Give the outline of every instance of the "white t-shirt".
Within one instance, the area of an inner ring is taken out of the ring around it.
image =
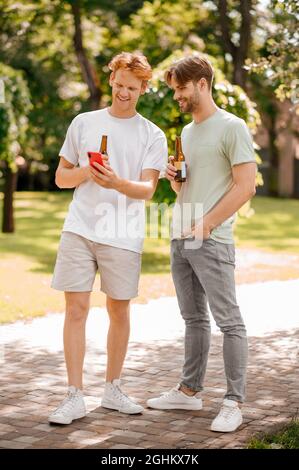
[[[64,143],[59,154],[72,164],[82,167],[89,165],[87,151],[99,151],[102,135],[108,135],[108,143],[107,147],[110,165],[119,177],[132,181],[140,181],[141,173],[143,169],[154,169],[160,171],[166,167],[168,154],[166,137],[161,129],[138,113],[132,118],[118,118],[111,116],[107,108],[80,114],[74,118],[68,129]],[[101,187],[92,180],[88,180],[76,187],[62,231],[68,231],[76,233],[92,241],[141,253],[143,248],[145,213],[145,204],[143,200],[131,199],[115,190]]]

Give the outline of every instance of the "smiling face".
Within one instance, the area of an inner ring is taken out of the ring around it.
[[[146,84],[143,80],[139,78],[132,72],[123,68],[119,68],[116,72],[111,73],[109,82],[112,89],[112,106],[114,111],[125,117],[125,116],[135,112],[137,103],[140,96],[145,93],[146,88]]]
[[[171,87],[174,92],[174,100],[178,101],[180,107],[180,111],[184,113],[193,113],[200,110],[203,105],[204,98],[207,91],[207,86],[206,82],[203,78],[197,82],[190,81],[182,85],[177,82],[173,76],[171,79]]]

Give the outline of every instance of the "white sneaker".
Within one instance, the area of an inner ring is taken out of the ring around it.
[[[81,418],[86,416],[86,410],[82,392],[80,389],[77,389],[73,386],[69,386],[67,396],[58,407],[55,411],[51,413],[48,419],[49,423],[66,424],[70,424],[73,420]]]
[[[141,413],[145,410],[142,406],[135,403],[126,395],[121,391],[120,386],[120,379],[115,379],[111,382],[107,382],[105,385],[104,395],[100,405],[105,408],[116,410],[123,413],[130,414],[134,414]]]
[[[202,400],[199,396],[200,392],[197,392],[194,396],[189,396],[179,390],[180,385],[179,383],[176,387],[167,392],[163,393],[160,397],[147,400],[147,406],[151,408],[164,410],[171,409],[197,410],[201,410],[203,405],[202,404]]]
[[[218,415],[213,421],[211,425],[211,430],[218,432],[233,432],[243,423],[242,414],[237,402],[233,400],[228,399],[224,399],[223,404]]]

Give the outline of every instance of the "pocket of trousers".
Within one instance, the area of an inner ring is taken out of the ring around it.
[[[217,242],[217,252],[219,261],[230,264],[235,265],[235,246],[232,244],[226,244]]]

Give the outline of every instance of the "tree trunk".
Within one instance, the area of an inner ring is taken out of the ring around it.
[[[81,19],[80,4],[80,0],[76,0],[71,3],[71,5],[74,21],[75,30],[73,39],[74,41],[75,52],[80,65],[83,77],[88,87],[90,95],[90,101],[91,107],[94,111],[99,108],[102,95],[100,85],[95,69],[88,59],[86,52],[83,46],[82,31]]]
[[[278,179],[278,190],[279,196],[284,197],[292,197],[294,193],[294,150],[295,150],[293,137],[290,132],[287,131],[280,135],[280,140],[282,141],[279,154],[280,160],[279,158]]]
[[[14,233],[14,223],[13,204],[13,200],[14,192],[16,188],[17,177],[17,173],[11,171],[8,165],[4,172],[5,173],[4,196],[3,210],[2,233]]]
[[[252,4],[252,0],[240,0],[239,7],[242,19],[240,30],[240,39],[238,47],[231,41],[230,26],[230,20],[227,9],[227,0],[219,0],[219,5],[220,25],[222,33],[222,39],[224,50],[232,56],[233,62],[233,83],[240,85],[242,88],[246,89],[246,84],[247,72],[243,67],[248,54],[251,37],[251,16],[250,12]]]
[[[291,101],[286,100],[282,102],[277,101],[277,105],[278,113],[276,125],[277,139],[277,145],[279,158],[278,167],[278,194],[282,197],[292,197],[294,194],[295,172],[294,160],[295,156],[296,138],[294,134],[294,127],[298,124],[296,115],[291,111],[292,105]]]
[[[246,56],[242,58],[242,55],[238,54],[237,53],[235,57],[233,60],[234,67],[233,71],[233,75],[232,82],[240,86],[245,90],[246,90],[246,86],[247,74],[246,70],[243,67]]]

